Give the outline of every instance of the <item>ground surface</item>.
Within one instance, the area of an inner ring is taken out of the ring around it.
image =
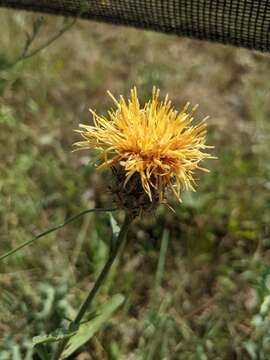
[[[163,207],[153,216],[137,221],[133,226],[125,253],[99,295],[97,304],[104,303],[114,294],[122,293],[126,301],[103,329],[76,355],[78,359],[215,360],[270,359],[270,319],[268,313],[270,290],[270,157],[269,153],[270,135],[270,56],[244,50],[154,33],[88,22],[80,22],[39,55],[0,72],[0,219],[1,233],[0,254],[86,208],[111,206],[106,186],[109,180],[108,174],[98,174],[89,162],[89,152],[71,153],[71,145],[79,137],[72,131],[81,122],[90,121],[88,107],[104,112],[112,103],[105,93],[108,88],[116,95],[127,95],[131,86],[136,85],[142,101],[149,97],[153,85],[160,87],[162,94],[168,93],[177,107],[181,107],[187,102],[200,103],[197,119],[210,114],[208,142],[216,146],[214,151],[218,159],[207,163],[212,173],[201,175],[197,192],[185,194],[181,205],[172,200],[176,214]],[[88,216],[38,241],[35,245],[0,263],[0,359],[32,359],[31,337],[69,324],[63,317],[73,317],[87,290],[105,261],[110,228],[108,215]],[[37,16],[1,10],[0,65],[2,69],[19,54],[25,42],[25,34]],[[48,16],[32,47],[38,46],[62,26],[62,19]],[[116,219],[123,220],[120,212]],[[168,232],[169,238],[167,249],[166,236]]]

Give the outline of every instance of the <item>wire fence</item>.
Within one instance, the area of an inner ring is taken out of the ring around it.
[[[0,6],[43,12],[67,16],[73,16],[116,24],[126,25],[189,37],[235,45],[263,51],[270,51],[270,0],[52,0],[0,0]]]

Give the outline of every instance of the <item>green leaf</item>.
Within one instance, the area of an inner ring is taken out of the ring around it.
[[[110,223],[112,231],[111,246],[114,247],[117,241],[120,230],[120,228],[117,222],[113,216],[111,212],[109,214],[110,219]]]
[[[72,354],[79,348],[91,339],[95,334],[98,331],[104,326],[105,326],[110,317],[111,317],[112,313],[118,309],[124,301],[124,296],[120,294],[115,294],[112,298],[107,304],[101,305],[97,312],[97,316],[95,318],[80,325],[79,329],[76,334],[69,339],[62,357],[64,359],[68,357]]]
[[[33,341],[33,346],[40,344],[55,342],[60,341],[66,338],[70,338],[71,336],[75,335],[77,330],[75,329],[58,329],[49,334],[37,336],[34,337],[32,341]]]
[[[159,258],[158,265],[157,269],[155,282],[157,287],[161,286],[163,276],[165,267],[165,264],[167,251],[169,240],[169,232],[166,228],[163,232],[161,243],[160,253]]]

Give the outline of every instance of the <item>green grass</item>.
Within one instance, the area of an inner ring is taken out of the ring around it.
[[[97,173],[89,160],[94,160],[88,152],[71,152],[71,144],[79,138],[72,130],[89,119],[88,107],[104,112],[112,104],[105,91],[127,95],[131,86],[136,85],[142,101],[149,97],[153,85],[158,85],[164,95],[168,92],[178,108],[188,101],[199,104],[198,118],[210,114],[209,143],[215,145],[214,153],[219,159],[208,163],[212,173],[201,175],[197,192],[184,194],[182,205],[171,199],[176,214],[161,206],[155,216],[137,220],[130,233],[127,249],[114,269],[98,297],[97,304],[106,303],[114,293],[125,295],[125,302],[106,327],[81,349],[86,359],[191,360],[225,360],[238,359],[267,360],[270,356],[270,339],[268,310],[270,262],[270,165],[269,145],[270,141],[269,56],[245,50],[137,30],[87,22],[80,22],[53,45],[37,56],[0,73],[0,172],[0,255],[85,208],[110,206],[110,197],[106,187],[109,177],[106,173]],[[0,263],[0,360],[33,359],[31,338],[69,324],[63,317],[72,318],[105,261],[110,230],[109,216],[100,214],[86,216]],[[34,15],[1,10],[1,40],[0,61],[2,66],[16,58],[24,42],[25,32],[30,30]],[[37,46],[61,26],[62,19],[46,16],[46,23],[33,45]],[[120,212],[117,220],[123,220]]]

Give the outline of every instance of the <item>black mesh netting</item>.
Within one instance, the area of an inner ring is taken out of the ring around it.
[[[0,6],[4,6],[57,14],[75,16],[118,24],[128,25],[170,33],[226,43],[266,51],[270,51],[270,0],[0,0]]]

